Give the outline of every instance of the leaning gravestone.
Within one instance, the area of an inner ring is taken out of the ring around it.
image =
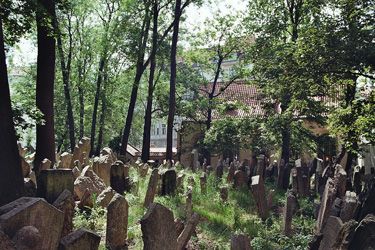
[[[144,244],[144,250],[161,250],[159,249],[168,250],[177,250],[177,239],[175,227],[174,220],[173,212],[165,207],[158,203],[152,203],[145,215],[144,215],[140,221],[143,236],[142,236]]]
[[[37,196],[40,197],[45,198],[48,202],[52,204],[59,196],[62,192],[66,189],[73,192],[74,186],[74,176],[71,169],[47,169],[45,170],[41,170],[40,174],[37,178]]]
[[[106,238],[106,244],[109,249],[114,249],[118,250],[127,249],[126,242],[127,237],[128,215],[128,204],[124,196],[116,193],[108,207],[107,219]]]
[[[0,226],[6,235],[13,238],[19,230],[26,226],[32,226],[36,228],[43,237],[40,244],[40,250],[46,250],[57,249],[63,227],[64,218],[64,214],[41,198],[22,197],[1,207],[0,208]]]
[[[157,185],[159,177],[158,170],[156,167],[155,169],[153,169],[149,182],[148,187],[145,198],[144,205],[146,207],[148,207],[153,203],[154,199],[157,189]]]
[[[89,154],[91,149],[90,140],[88,137],[82,137],[82,138],[75,147],[74,150],[72,159],[69,167],[71,170],[74,166],[74,163],[77,159],[82,165],[83,161],[83,152],[85,152]]]
[[[54,208],[55,207],[64,213],[64,219],[63,228],[61,236],[62,238],[72,232],[73,226],[73,220],[75,204],[72,192],[68,190],[64,190],[64,191],[57,199],[53,204]]]
[[[185,249],[187,244],[195,230],[196,227],[200,219],[200,214],[198,213],[194,213],[194,214],[189,221],[188,221],[186,226],[182,232],[179,236],[177,240],[177,249],[179,250],[183,250]]]
[[[268,206],[267,202],[265,186],[263,182],[263,180],[260,175],[257,175],[252,177],[252,191],[254,198],[255,204],[256,202],[257,213],[260,218],[264,218],[267,217],[268,211]]]

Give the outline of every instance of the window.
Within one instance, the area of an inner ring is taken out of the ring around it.
[[[153,126],[152,129],[152,135],[155,135],[155,126]]]
[[[159,128],[157,128],[157,135],[159,135]]]
[[[162,135],[165,135],[166,133],[166,124],[162,124]]]

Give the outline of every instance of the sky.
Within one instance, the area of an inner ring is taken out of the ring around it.
[[[207,18],[213,18],[215,12],[219,9],[224,14],[233,13],[234,11],[238,11],[245,10],[247,2],[246,0],[213,0],[211,4],[206,4],[199,8],[197,6],[193,5],[188,6],[186,13],[187,19],[185,25],[188,29],[192,29],[196,25],[202,23]],[[37,51],[36,47],[32,43],[30,39],[22,38],[19,44],[19,50],[14,49],[10,50],[13,55],[13,61],[15,65],[19,66],[27,64],[36,62]]]

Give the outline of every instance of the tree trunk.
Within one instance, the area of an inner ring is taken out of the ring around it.
[[[75,151],[74,150],[75,144],[75,139],[74,122],[72,104],[70,95],[69,82],[70,69],[72,53],[72,39],[71,35],[69,36],[70,42],[67,65],[65,63],[64,52],[63,52],[61,35],[59,31],[59,33],[57,39],[58,44],[58,48],[60,59],[61,68],[62,72],[63,82],[64,91],[66,104],[67,105],[68,123],[70,140],[70,144],[71,152]],[[69,32],[70,34],[70,29]]]
[[[79,113],[80,121],[79,125],[80,137],[81,139],[84,135],[84,96],[82,86],[78,87],[79,95],[79,108],[80,106]]]
[[[145,50],[147,45],[149,26],[150,28],[150,21],[148,16],[148,12],[147,10],[143,21],[142,30],[142,36],[139,42],[139,48],[137,62],[137,66],[135,79],[133,85],[130,102],[129,104],[125,127],[124,130],[121,147],[120,148],[120,155],[125,156],[128,142],[131,130],[131,125],[133,117],[137,96],[139,84],[143,73],[147,66],[144,62],[145,54]]]
[[[152,50],[150,58],[150,69],[149,82],[148,91],[147,104],[145,114],[145,120],[143,136],[142,155],[142,161],[147,162],[150,157],[150,149],[152,118],[152,105],[153,101],[154,81],[154,76],[156,64],[156,54],[158,43],[157,45],[158,33],[158,2],[159,1],[155,0],[154,4],[153,24],[153,33]]]
[[[171,54],[170,60],[171,62],[170,90],[170,97],[169,104],[170,104],[168,117],[167,130],[167,139],[166,160],[172,160],[173,154],[172,150],[173,144],[173,128],[176,100],[175,102],[176,76],[177,67],[176,62],[177,46],[178,40],[179,26],[181,14],[181,0],[176,0],[174,23],[172,39]]]
[[[103,137],[104,124],[105,118],[105,116],[106,102],[104,97],[102,100],[102,106],[100,119],[99,124],[99,131],[97,147],[95,152],[95,156],[99,156],[102,145]]]
[[[97,84],[97,88],[95,96],[94,106],[92,119],[91,134],[91,141],[90,139],[91,149],[90,155],[91,157],[94,153],[95,132],[96,127],[97,113],[99,101],[100,93],[102,79],[102,75],[104,68],[105,64],[105,60],[103,57],[100,61],[98,75]]]
[[[284,159],[285,164],[288,163],[289,163],[290,153],[290,132],[288,128],[283,128],[282,133],[282,150],[281,159]]]
[[[0,207],[20,197],[24,194],[24,183],[22,173],[22,168],[17,145],[17,141],[14,127],[8,79],[4,43],[2,24],[2,21],[0,17],[0,118],[1,116],[0,123],[0,178]]]
[[[53,32],[50,27],[55,27],[54,23],[55,17],[55,10],[54,1],[42,0],[38,0],[40,8],[37,12],[37,35],[38,45],[37,68],[36,100],[36,106],[43,114],[44,124],[37,124],[36,133],[36,153],[34,163],[34,170],[37,175],[39,172],[39,166],[45,157],[55,164],[55,145],[54,122],[54,87],[55,65],[55,40],[52,34]],[[50,26],[45,23],[49,22]]]

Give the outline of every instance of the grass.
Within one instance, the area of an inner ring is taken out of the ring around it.
[[[226,183],[227,173],[224,174],[222,181],[218,181],[214,172],[207,175],[207,194],[201,194],[199,177],[202,172],[193,173],[186,170],[177,170],[178,174],[185,173],[183,191],[171,196],[156,196],[154,201],[163,205],[173,211],[174,216],[186,220],[186,189],[190,175],[196,183],[192,185],[193,211],[201,214],[201,219],[196,230],[197,234],[191,238],[195,249],[213,249],[218,250],[230,248],[231,231],[247,235],[251,241],[254,250],[281,249],[305,249],[313,234],[315,222],[312,218],[312,203],[305,198],[299,199],[299,208],[293,218],[292,225],[292,235],[288,237],[282,234],[282,209],[288,192],[275,189],[275,182],[266,183],[267,195],[270,189],[275,190],[272,209],[268,218],[264,220],[257,217],[255,206],[251,190],[246,186],[239,189],[234,189]],[[130,193],[125,195],[129,205],[128,228],[128,236],[129,248],[134,250],[143,249],[142,233],[139,221],[148,210],[142,206],[146,192],[151,171],[150,169],[145,179],[138,179],[133,177],[139,176],[136,169],[131,167],[130,174],[135,180],[137,188]],[[73,222],[76,229],[84,227],[96,232],[102,237],[100,249],[105,249],[106,210],[95,206],[87,212],[77,212]],[[229,191],[228,201],[221,201],[219,188],[227,187]]]

